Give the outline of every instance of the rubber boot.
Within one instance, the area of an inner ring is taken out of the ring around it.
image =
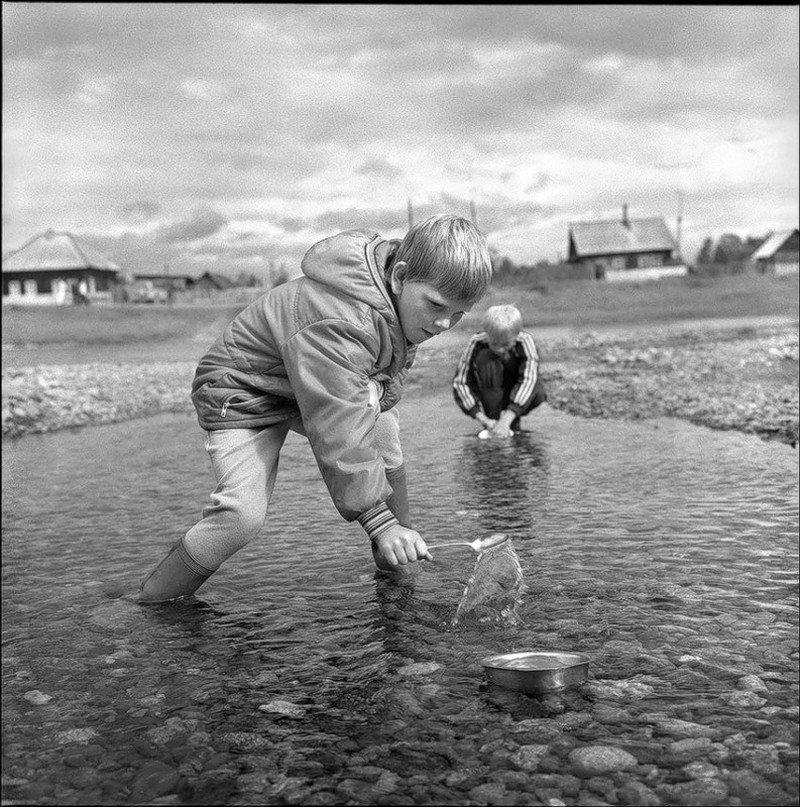
[[[406,478],[406,473],[404,465],[398,466],[398,468],[386,471],[386,477],[392,488],[392,493],[386,503],[390,510],[401,525],[407,528],[412,528]]]
[[[174,545],[166,556],[143,581],[140,587],[138,602],[147,604],[168,602],[194,593],[213,572],[197,564],[190,556],[185,548],[182,539]]]

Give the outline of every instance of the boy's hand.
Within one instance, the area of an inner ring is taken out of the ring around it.
[[[481,412],[478,412],[475,417],[475,418],[485,429],[492,430],[495,426],[498,421],[491,419]]]
[[[491,430],[491,437],[507,437],[514,436],[510,426],[515,417],[515,413],[510,410],[503,410],[495,424]]]
[[[402,566],[423,559],[432,560],[425,543],[420,534],[414,530],[396,524],[379,535],[373,540],[373,554],[375,562],[379,569],[386,571],[396,570],[398,566]]]

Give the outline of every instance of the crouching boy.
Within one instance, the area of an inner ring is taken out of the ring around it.
[[[520,419],[544,402],[547,398],[539,372],[539,356],[532,335],[522,329],[522,319],[519,310],[514,305],[499,305],[488,308],[483,319],[483,331],[472,336],[460,359],[452,383],[454,399],[463,412],[478,421],[491,437],[507,437],[520,429]]]
[[[290,429],[306,435],[335,507],[346,521],[358,520],[371,541],[375,564],[386,571],[430,557],[423,537],[412,528],[395,404],[400,400],[404,378],[413,361],[417,345],[453,327],[489,287],[491,266],[486,240],[467,219],[448,215],[433,217],[413,227],[402,240],[385,240],[378,235],[352,230],[328,238],[311,247],[301,262],[302,276],[268,291],[236,316],[198,364],[191,393],[218,485],[200,519],[143,581],[138,600],[144,603],[164,602],[191,594],[224,562],[259,533],[264,524],[276,478],[280,450]]]

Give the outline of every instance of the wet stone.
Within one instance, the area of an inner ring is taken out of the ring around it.
[[[740,678],[737,682],[737,688],[743,690],[755,692],[768,692],[768,687],[761,678],[756,675],[747,675]]]
[[[662,785],[657,789],[657,793],[666,803],[690,807],[712,807],[725,804],[728,798],[728,788],[722,781],[714,779],[700,779],[689,782],[670,785]]]
[[[97,730],[90,728],[77,728],[68,730],[61,731],[56,734],[56,739],[59,744],[64,744],[72,742],[86,744],[91,740],[99,736]]]
[[[597,704],[592,711],[592,715],[595,721],[601,724],[626,724],[630,721],[628,714],[624,709],[605,704]]]
[[[613,780],[607,777],[593,776],[586,781],[584,786],[586,790],[593,793],[601,796],[606,800],[614,803],[617,799],[617,791]]]
[[[662,733],[678,738],[709,737],[713,739],[717,738],[720,734],[718,730],[704,725],[676,718],[670,718],[658,713],[645,713],[640,716],[639,720],[643,723],[651,723]]]
[[[691,779],[705,779],[718,778],[720,774],[719,768],[708,762],[700,761],[695,761],[683,766],[681,770],[685,775]]]
[[[523,770],[532,771],[536,770],[539,766],[543,758],[547,755],[549,748],[547,745],[538,745],[522,745],[510,758],[512,763]]]
[[[300,719],[304,717],[306,713],[305,708],[289,701],[276,699],[259,706],[259,711],[277,714],[294,719]]]
[[[637,758],[619,747],[600,745],[594,745],[575,749],[569,755],[570,762],[577,774],[585,777],[589,777],[615,771],[628,770],[636,767],[638,763]]]
[[[767,703],[766,699],[760,697],[753,691],[733,691],[720,693],[718,697],[729,705],[740,708],[756,708],[762,706]]]
[[[596,698],[618,698],[628,700],[638,700],[652,695],[654,690],[652,686],[639,682],[627,680],[607,680],[597,679],[587,683],[586,686],[589,692]]]
[[[553,720],[547,719],[526,719],[517,723],[511,730],[515,734],[525,734],[527,739],[539,741],[535,744],[548,743],[560,736],[561,732]]]
[[[421,663],[412,663],[399,668],[397,671],[399,675],[406,676],[424,676],[429,675],[441,669],[441,665],[435,662],[423,662]]]
[[[131,789],[130,801],[135,802],[149,801],[155,798],[172,792],[178,784],[179,776],[176,770],[170,766],[157,760],[153,760],[145,763],[134,779]]]
[[[687,755],[696,755],[708,751],[712,744],[710,739],[706,737],[688,738],[671,743],[667,749],[668,753],[678,756]]]
[[[23,697],[30,703],[37,706],[46,705],[52,701],[52,696],[46,694],[38,690],[30,690],[25,692]]]
[[[620,803],[624,804],[637,805],[641,807],[659,807],[662,803],[658,796],[648,787],[643,783],[634,781],[627,783],[621,787],[618,792]]]
[[[470,800],[480,804],[502,804],[506,794],[505,788],[501,783],[489,782],[476,786],[469,791]]]

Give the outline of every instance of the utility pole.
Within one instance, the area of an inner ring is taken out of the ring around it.
[[[413,212],[412,203],[409,197],[407,201],[408,226],[410,230],[413,226],[414,222],[413,217]]]
[[[471,220],[474,226],[477,227],[477,218],[476,207],[473,199],[470,202],[470,210]]]
[[[676,258],[682,262],[681,244],[682,232],[683,208],[683,191],[678,190],[678,209],[676,233],[677,254]]]

